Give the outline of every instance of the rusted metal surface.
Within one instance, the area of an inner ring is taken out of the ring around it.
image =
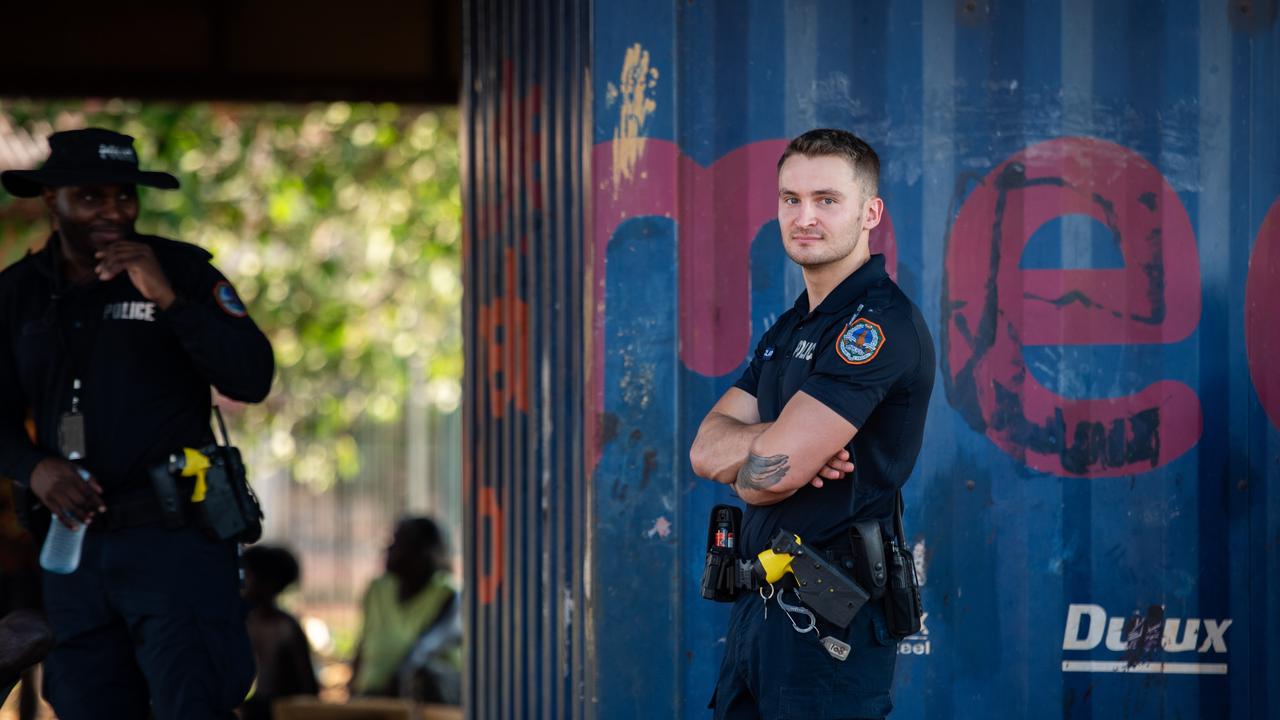
[[[592,674],[587,626],[590,495],[583,463],[586,344],[583,337],[588,258],[583,237],[588,169],[586,70],[589,44],[589,4],[575,1],[512,3],[495,0],[470,2],[465,11],[464,149],[466,378],[464,500],[466,510],[468,666],[467,709],[473,718],[583,718]]]

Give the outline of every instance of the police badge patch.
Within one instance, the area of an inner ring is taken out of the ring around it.
[[[247,310],[232,286],[226,281],[220,281],[213,287],[213,292],[216,303],[224,312],[233,317],[240,318],[247,316]]]
[[[860,365],[870,362],[878,353],[883,346],[886,338],[881,327],[877,324],[864,318],[857,318],[846,325],[838,339],[836,345],[837,352],[843,361],[849,364]]]

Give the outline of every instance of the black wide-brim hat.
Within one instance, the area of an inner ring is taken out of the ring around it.
[[[134,137],[99,128],[89,128],[55,133],[49,136],[50,156],[38,170],[10,170],[0,173],[0,181],[11,194],[20,197],[35,197],[41,195],[45,187],[84,186],[115,184],[141,185],[163,189],[175,189],[179,187],[178,179],[170,173],[140,170],[136,153],[133,146]]]

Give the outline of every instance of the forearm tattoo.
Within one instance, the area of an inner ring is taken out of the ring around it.
[[[766,457],[759,456],[753,453],[749,453],[746,461],[739,470],[735,484],[739,487],[751,490],[763,490],[773,487],[781,481],[789,469],[789,456],[782,454]]]

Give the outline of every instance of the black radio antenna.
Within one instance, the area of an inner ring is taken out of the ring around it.
[[[222,414],[218,405],[214,404],[212,407],[213,412],[218,424],[222,437],[224,446],[229,446],[230,444],[229,437]]]

